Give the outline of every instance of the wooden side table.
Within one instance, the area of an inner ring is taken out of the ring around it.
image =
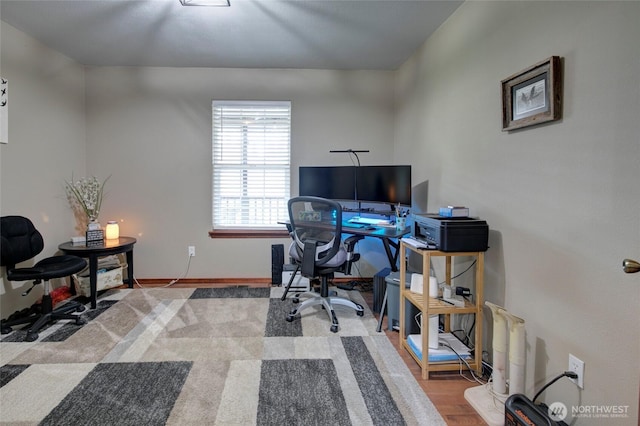
[[[436,250],[421,250],[401,241],[400,249],[402,260],[409,250],[421,256],[423,262],[422,271],[430,271],[432,257],[444,257],[445,263],[446,284],[451,285],[452,277],[452,258],[458,256],[476,257],[475,274],[475,302],[464,301],[464,306],[452,306],[440,300],[422,294],[414,293],[406,289],[406,262],[400,261],[400,348],[405,348],[420,366],[422,370],[422,379],[429,380],[429,371],[444,371],[457,370],[461,367],[459,361],[429,362],[428,357],[428,339],[429,327],[423,327],[421,334],[421,359],[416,355],[407,340],[408,336],[405,327],[405,299],[422,311],[422,318],[428,319],[431,314],[445,314],[445,332],[450,332],[450,315],[455,314],[475,314],[475,338],[474,357],[468,361],[467,366],[481,374],[482,370],[482,314],[484,282],[484,252],[444,252]],[[428,272],[423,275],[423,289],[429,289],[429,277]]]
[[[75,245],[70,241],[63,243],[58,246],[59,250],[66,254],[73,255],[89,259],[90,287],[90,294],[91,308],[95,310],[97,303],[97,284],[98,258],[122,253],[126,253],[127,269],[127,279],[123,281],[128,283],[129,288],[133,288],[133,247],[137,240],[131,237],[119,237],[121,238],[110,240],[105,240],[103,245],[97,246]]]

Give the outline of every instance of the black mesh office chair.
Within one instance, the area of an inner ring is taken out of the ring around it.
[[[25,316],[19,316],[15,319],[1,321],[0,326],[2,335],[12,331],[13,326],[25,324],[31,324],[25,337],[25,341],[35,341],[38,337],[38,331],[44,326],[51,322],[61,319],[75,320],[75,324],[83,324],[84,320],[79,315],[75,315],[70,312],[80,312],[85,309],[83,305],[74,301],[65,302],[61,307],[53,309],[49,280],[53,278],[64,278],[80,271],[86,267],[86,261],[79,257],[68,255],[49,257],[41,260],[31,267],[16,268],[16,264],[33,258],[43,250],[44,244],[42,236],[35,228],[32,222],[27,218],[19,216],[5,216],[0,219],[1,249],[1,266],[6,266],[6,278],[11,281],[34,281],[33,286],[22,294],[26,296],[37,284],[44,282],[44,293],[39,309],[33,309]]]
[[[305,308],[321,304],[329,315],[331,322],[330,331],[337,332],[339,324],[332,305],[342,305],[355,309],[358,316],[362,316],[364,312],[363,306],[345,298],[329,296],[328,279],[333,278],[334,272],[342,272],[349,275],[352,262],[356,260],[352,252],[356,241],[363,237],[351,237],[351,241],[345,241],[346,245],[341,241],[342,227],[342,210],[340,204],[331,200],[315,197],[297,197],[289,200],[288,205],[291,235],[293,240],[289,250],[289,256],[295,261],[303,276],[311,279],[320,277],[320,293],[310,293],[311,297],[303,302],[289,313],[286,319],[290,322]]]

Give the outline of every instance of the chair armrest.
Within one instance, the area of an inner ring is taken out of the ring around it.
[[[363,236],[358,235],[354,235],[345,239],[344,242],[347,252],[351,253],[353,252],[355,248],[355,244],[360,240],[364,238]]]
[[[347,253],[347,260],[344,266],[344,274],[351,275],[351,268],[352,264],[360,259],[360,255],[358,253],[354,253],[356,243],[360,240],[364,238],[363,236],[353,235],[344,240],[343,245],[344,243]]]
[[[305,277],[314,277],[316,268],[316,258],[317,240],[308,240],[304,242],[304,247],[302,255],[301,266],[301,275]]]

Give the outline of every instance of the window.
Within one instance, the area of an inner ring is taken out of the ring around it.
[[[290,128],[291,102],[231,101],[213,101],[213,133],[212,138],[213,184],[212,214],[214,230],[264,230],[283,229],[283,225],[277,222],[288,219],[287,204],[290,194]]]

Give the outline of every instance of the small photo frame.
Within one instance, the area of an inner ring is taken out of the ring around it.
[[[553,56],[513,75],[502,81],[502,131],[509,131],[558,120],[562,117],[562,83],[561,60],[559,56]]]
[[[88,229],[86,232],[86,244],[85,242],[86,247],[98,247],[104,245],[104,231],[101,229]]]

